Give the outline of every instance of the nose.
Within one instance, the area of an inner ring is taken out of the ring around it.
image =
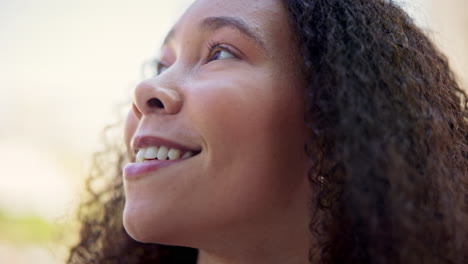
[[[177,114],[180,110],[182,106],[182,98],[180,93],[174,89],[164,87],[154,82],[154,79],[150,79],[142,82],[135,88],[134,97],[134,101],[132,109],[135,115],[138,119],[141,119],[143,115],[148,115],[153,113],[164,114]]]

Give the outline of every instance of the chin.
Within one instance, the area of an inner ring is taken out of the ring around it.
[[[138,210],[138,208],[132,208],[126,204],[123,214],[123,225],[128,235],[138,242],[147,243],[151,243],[169,245],[181,245],[179,237],[180,231],[174,223],[174,220],[169,223],[164,219],[168,218],[158,220],[159,218],[152,215],[148,214],[146,210]]]
[[[136,215],[132,210],[127,208],[127,206],[126,206],[123,213],[123,224],[124,228],[129,236],[135,240],[144,243],[151,243],[152,238],[151,240],[150,233],[145,227],[145,225],[140,216],[139,218],[137,213]]]

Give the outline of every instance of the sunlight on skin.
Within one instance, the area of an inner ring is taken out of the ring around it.
[[[141,63],[155,54],[168,29],[191,0],[165,1],[143,0],[136,2],[103,0],[103,1],[6,0],[0,2],[0,59],[0,164],[2,168],[0,190],[0,207],[16,213],[35,212],[49,220],[69,214],[73,208],[69,205],[76,201],[81,182],[85,173],[83,167],[89,159],[90,153],[99,148],[99,130],[114,119],[118,103],[130,102],[130,93],[139,80]],[[468,24],[458,25],[457,16],[446,14],[448,9],[462,12],[463,8],[441,8],[433,6],[436,0],[414,0],[404,5],[420,26],[434,30],[434,35],[454,63],[455,68],[462,69],[467,67],[467,54],[460,54],[461,47],[466,47],[468,37],[459,35]],[[30,263],[22,257],[15,257],[13,261],[4,262],[15,264]],[[451,0],[446,2],[448,6],[465,0]],[[6,256],[5,247],[0,246],[0,256]],[[18,250],[11,256],[27,251]]]
[[[37,164],[37,159],[44,159],[44,153],[53,152],[48,162],[27,176],[31,178],[30,183],[42,178],[47,189],[54,192],[61,183],[54,183],[48,175],[57,175],[61,173],[62,164],[52,164],[59,161],[56,153],[70,153],[69,159],[83,160],[97,148],[99,130],[113,119],[117,103],[129,101],[129,94],[140,77],[140,64],[155,53],[167,30],[191,0],[180,0],[170,4],[166,2],[146,0],[131,6],[125,1],[102,1],[97,4],[93,0],[82,1],[78,4],[70,1],[57,2],[51,0],[36,2],[29,0],[15,1],[9,0],[0,2],[0,34],[7,37],[0,44],[0,54],[2,58],[0,65],[0,113],[0,141],[26,145],[20,148],[31,149],[38,156],[31,160]],[[430,8],[429,1],[417,0],[404,5],[421,25],[427,24]],[[10,183],[23,177],[10,177],[3,185],[2,193],[9,197]],[[0,149],[0,154],[11,160],[12,154],[3,144]],[[7,171],[3,175],[14,175],[11,164],[6,164]],[[77,171],[75,175],[82,176],[83,171]]]

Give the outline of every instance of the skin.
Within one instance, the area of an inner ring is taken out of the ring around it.
[[[162,74],[142,82],[136,87],[133,109],[128,116],[125,132],[126,143],[129,148],[133,137],[144,135],[160,136],[185,145],[202,149],[198,155],[135,180],[125,180],[126,203],[124,213],[124,224],[127,231],[134,239],[144,242],[194,247],[199,249],[199,263],[307,263],[307,255],[310,244],[308,226],[310,189],[306,174],[310,164],[305,154],[306,129],[303,120],[304,108],[302,98],[304,83],[301,74],[297,48],[289,27],[286,11],[279,1],[263,0],[201,0],[195,2],[173,28],[162,48],[161,56]],[[202,26],[208,17],[235,17],[236,21],[243,21],[255,39],[232,26]],[[146,104],[151,98],[158,98],[164,105],[164,109]],[[211,42],[222,44],[210,51]],[[134,160],[133,153],[129,150],[130,159]]]

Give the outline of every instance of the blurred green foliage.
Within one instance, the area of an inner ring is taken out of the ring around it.
[[[0,241],[15,244],[39,244],[52,242],[56,236],[57,232],[57,227],[53,224],[36,215],[15,215],[5,211],[0,208]]]

